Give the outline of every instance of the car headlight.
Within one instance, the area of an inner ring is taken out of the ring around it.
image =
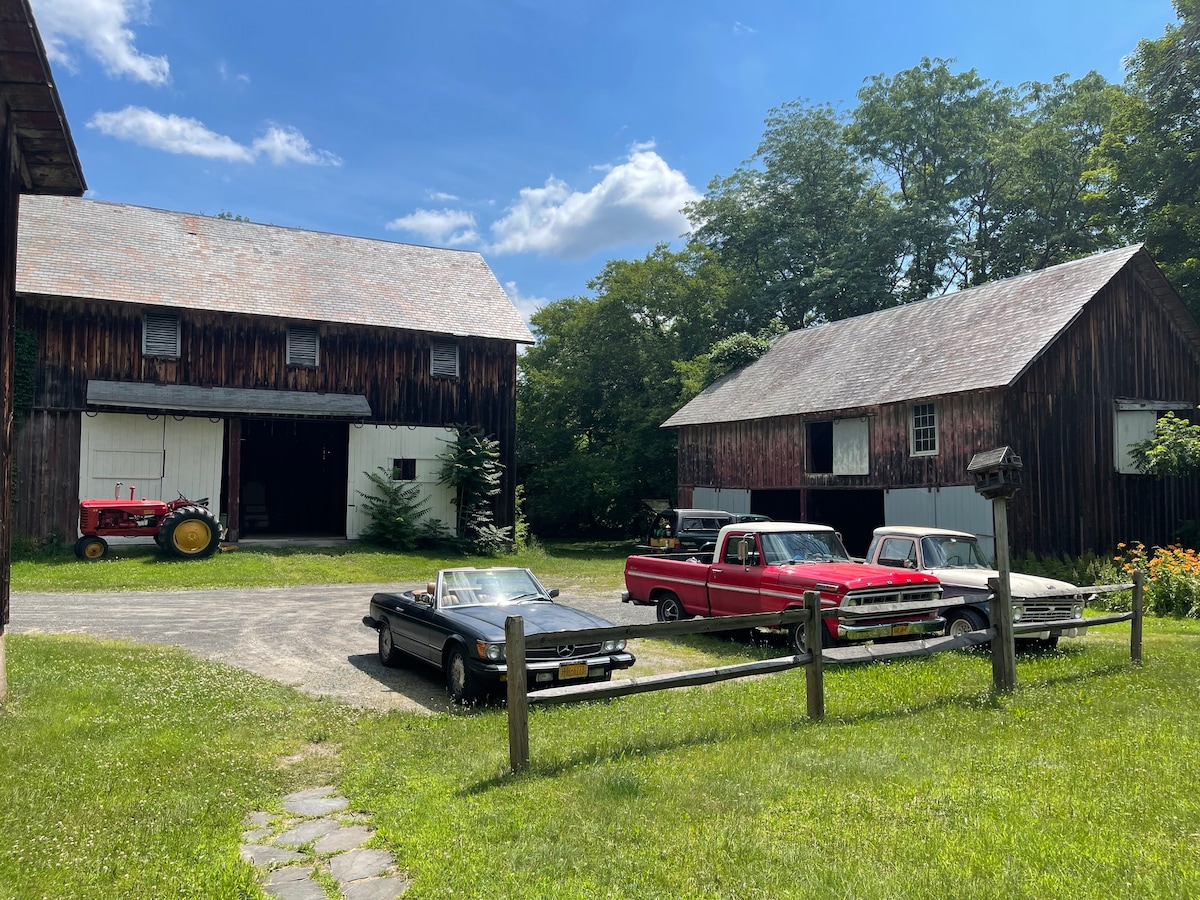
[[[602,643],[602,652],[616,652],[624,650],[626,646],[626,640],[609,640]]]
[[[483,641],[477,641],[477,651],[479,656],[490,661],[500,661],[505,659],[505,645],[502,643],[490,643]]]
[[[1013,622],[1019,622],[1022,618],[1024,611],[1023,607],[1013,607]]]
[[[1084,604],[1077,604],[1072,608],[1073,618],[1082,618],[1084,610]]]

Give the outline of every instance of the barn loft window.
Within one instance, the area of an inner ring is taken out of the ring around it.
[[[288,326],[286,344],[287,364],[292,366],[317,367],[319,359],[319,334],[317,326],[307,325]]]
[[[416,479],[416,460],[398,458],[392,460],[392,470],[391,479],[394,481],[411,481]]]
[[[147,312],[144,316],[143,341],[142,352],[144,356],[177,358],[181,356],[180,321],[177,314],[166,312]]]
[[[938,451],[938,443],[936,410],[934,402],[913,404],[910,425],[910,435],[911,455],[915,456],[926,455],[936,455]]]
[[[431,344],[431,376],[459,377],[459,358],[457,342],[451,339],[432,339]]]
[[[1129,452],[1131,445],[1153,437],[1157,420],[1171,410],[1184,417],[1195,407],[1190,403],[1182,402],[1135,400],[1117,400],[1114,418],[1114,432],[1115,470],[1122,474],[1141,474]]]
[[[816,474],[832,474],[834,454],[833,443],[833,422],[811,422],[806,424],[807,450],[806,459],[808,472]]]

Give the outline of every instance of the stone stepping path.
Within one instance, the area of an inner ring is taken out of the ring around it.
[[[280,900],[329,900],[324,885],[332,880],[344,900],[395,900],[406,892],[410,882],[395,872],[395,860],[390,852],[361,848],[375,834],[372,829],[356,821],[353,814],[347,814],[348,801],[329,786],[293,793],[283,798],[284,816],[258,811],[247,816],[241,851],[241,856],[263,871],[262,885],[265,893]]]

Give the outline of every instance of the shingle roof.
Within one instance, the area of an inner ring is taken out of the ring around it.
[[[1086,305],[1132,259],[1156,296],[1166,303],[1176,322],[1200,344],[1200,330],[1141,245],[1135,245],[944,296],[784,334],[762,358],[714,383],[667,420],[664,427],[714,423],[841,410],[1010,385],[1070,325]]]
[[[337,322],[532,343],[532,335],[480,254],[242,222],[85,199],[24,196],[21,203],[16,284],[18,293],[75,297],[322,322]]]

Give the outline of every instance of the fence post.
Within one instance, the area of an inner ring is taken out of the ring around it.
[[[808,718],[815,720],[823,720],[824,714],[822,636],[822,631],[825,627],[821,612],[820,594],[814,591],[808,591],[804,594],[806,617],[804,624],[804,640],[805,648],[811,655],[811,661],[806,667],[806,693]]]
[[[993,687],[995,691],[1012,692],[1016,686],[1015,645],[1013,629],[1008,535],[1007,504],[1005,496],[996,496],[993,500],[995,543],[998,578],[987,580],[992,595],[989,604],[993,626],[996,630],[996,636],[992,642]]]
[[[1136,665],[1141,665],[1143,661],[1142,643],[1143,635],[1144,572],[1139,569],[1134,572],[1133,578],[1132,601],[1131,642],[1131,660]]]
[[[522,616],[507,616],[505,624],[505,648],[507,675],[507,699],[510,766],[515,773],[527,767],[529,761],[528,702],[525,639]]]

